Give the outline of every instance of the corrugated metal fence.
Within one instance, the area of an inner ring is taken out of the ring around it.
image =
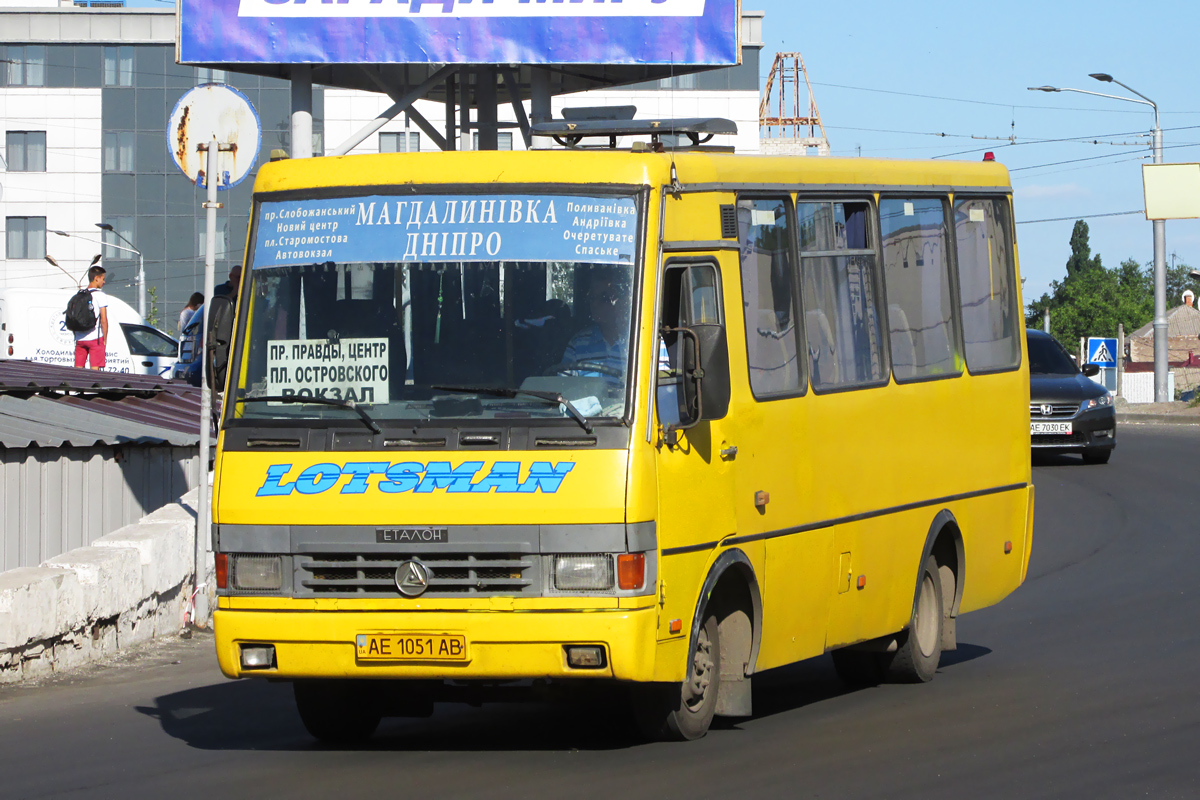
[[[74,548],[84,546],[180,497],[194,486],[198,465],[197,448],[160,445],[99,445],[88,447],[54,447],[0,448],[0,572],[22,566],[32,566]]]

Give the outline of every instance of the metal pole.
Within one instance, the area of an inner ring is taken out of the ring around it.
[[[1115,355],[1117,364],[1116,371],[1116,389],[1115,394],[1122,397],[1123,386],[1125,334],[1123,323],[1118,324],[1118,351]]]
[[[138,256],[138,284],[139,288],[138,299],[138,312],[144,323],[146,318],[146,282],[144,270],[144,260],[143,256],[139,251]]]
[[[1043,329],[1045,333],[1050,334],[1050,312],[1049,308],[1044,309]]]
[[[1153,326],[1154,348],[1154,369],[1155,403],[1169,402],[1174,399],[1168,395],[1168,323],[1166,317],[1165,220],[1153,220],[1154,273],[1154,319]],[[1162,132],[1159,126],[1157,106],[1155,106],[1155,126],[1153,132],[1153,160],[1156,165],[1162,163]]]
[[[497,70],[492,67],[479,68],[476,74],[476,89],[477,123],[479,138],[479,151],[494,151],[498,149],[498,115]]]
[[[194,564],[195,623],[201,627],[208,619],[207,596],[204,591],[207,550],[210,532],[209,460],[212,392],[209,386],[207,349],[209,344],[207,340],[210,307],[215,285],[215,254],[217,210],[217,183],[219,146],[215,136],[207,145],[207,161],[205,177],[207,187],[206,218],[206,243],[204,285],[205,303],[203,307],[201,370],[200,458]]]
[[[446,79],[446,93],[445,114],[446,130],[445,128],[446,145],[445,149],[452,151],[456,149],[457,113],[457,100],[456,77],[453,73]]]
[[[291,126],[292,158],[313,158],[312,113],[312,66],[307,64],[296,64],[291,69]]]
[[[552,121],[552,91],[549,71],[543,68],[531,67],[531,124],[538,124]],[[547,137],[533,137],[531,147],[549,147],[554,141]]]

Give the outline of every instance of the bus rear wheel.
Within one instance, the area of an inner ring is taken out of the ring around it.
[[[913,613],[909,628],[898,636],[898,647],[896,651],[885,655],[885,668],[887,680],[894,683],[918,683],[932,681],[940,661],[943,623],[943,606],[938,564],[933,556],[929,556],[923,566]]]
[[[293,684],[297,709],[306,730],[319,741],[330,744],[351,744],[365,741],[374,733],[380,723],[382,716],[362,685],[349,681],[324,680],[320,681],[298,681]]]
[[[633,698],[635,718],[642,735],[651,740],[668,740],[683,741],[701,739],[707,732],[714,716],[720,687],[721,652],[718,621],[714,615],[708,615],[699,631],[694,652],[685,681],[681,684],[653,684],[636,687]]]

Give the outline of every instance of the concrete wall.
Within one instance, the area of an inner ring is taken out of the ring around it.
[[[0,572],[22,567],[32,567],[72,549],[88,545],[172,501],[194,488],[197,469],[197,449],[165,446],[102,446],[98,447],[24,448],[0,449]]]
[[[190,596],[195,528],[195,491],[175,503],[169,504],[137,522],[49,560],[36,567],[24,567],[0,573],[0,684],[11,683],[67,670],[152,638],[178,633],[184,626]],[[212,558],[210,552],[206,568],[212,608]]]

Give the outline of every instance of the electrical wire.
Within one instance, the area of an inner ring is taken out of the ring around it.
[[[1077,215],[1055,218],[1028,220],[1018,220],[1015,224],[1028,224],[1076,220],[1141,214],[1145,214],[1144,210],[1139,209],[1134,211],[1116,212],[1085,215]]]

